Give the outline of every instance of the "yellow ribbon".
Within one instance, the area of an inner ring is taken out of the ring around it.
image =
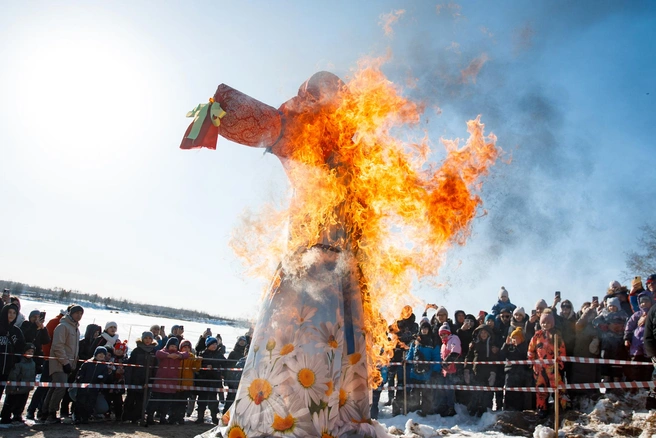
[[[215,102],[213,98],[210,98],[209,103],[201,104],[197,105],[193,110],[187,112],[186,117],[193,117],[194,119],[192,128],[186,137],[193,140],[197,139],[203,124],[209,113],[212,124],[217,127],[220,125],[220,119],[226,115],[226,113],[221,107],[219,103]]]

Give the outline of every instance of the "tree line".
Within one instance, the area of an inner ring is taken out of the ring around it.
[[[150,303],[140,303],[123,298],[104,297],[97,294],[84,293],[77,290],[68,290],[60,287],[50,288],[45,288],[14,281],[0,280],[0,290],[9,289],[12,296],[29,298],[35,300],[50,301],[68,304],[73,303],[85,304],[90,302],[93,306],[114,310],[127,311],[149,316],[160,316],[191,321],[202,321],[239,326],[248,326],[248,321],[244,319],[232,318],[189,309],[174,308]]]

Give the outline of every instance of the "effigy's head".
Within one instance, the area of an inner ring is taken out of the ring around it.
[[[321,71],[313,75],[299,87],[298,96],[303,99],[307,99],[319,103],[327,103],[334,100],[345,88],[345,84],[339,77],[332,73],[325,71]]]

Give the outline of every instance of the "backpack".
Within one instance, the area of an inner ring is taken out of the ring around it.
[[[431,364],[427,363],[414,363],[414,370],[415,374],[420,375],[430,372]],[[426,361],[428,360],[418,347],[417,347],[415,351],[414,360],[419,361]]]

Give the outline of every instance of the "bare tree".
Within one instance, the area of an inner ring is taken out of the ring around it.
[[[627,269],[624,274],[630,278],[636,275],[646,276],[651,274],[656,273],[656,227],[646,224],[640,227],[641,234],[638,238],[638,251],[630,251],[626,253],[626,263]]]

